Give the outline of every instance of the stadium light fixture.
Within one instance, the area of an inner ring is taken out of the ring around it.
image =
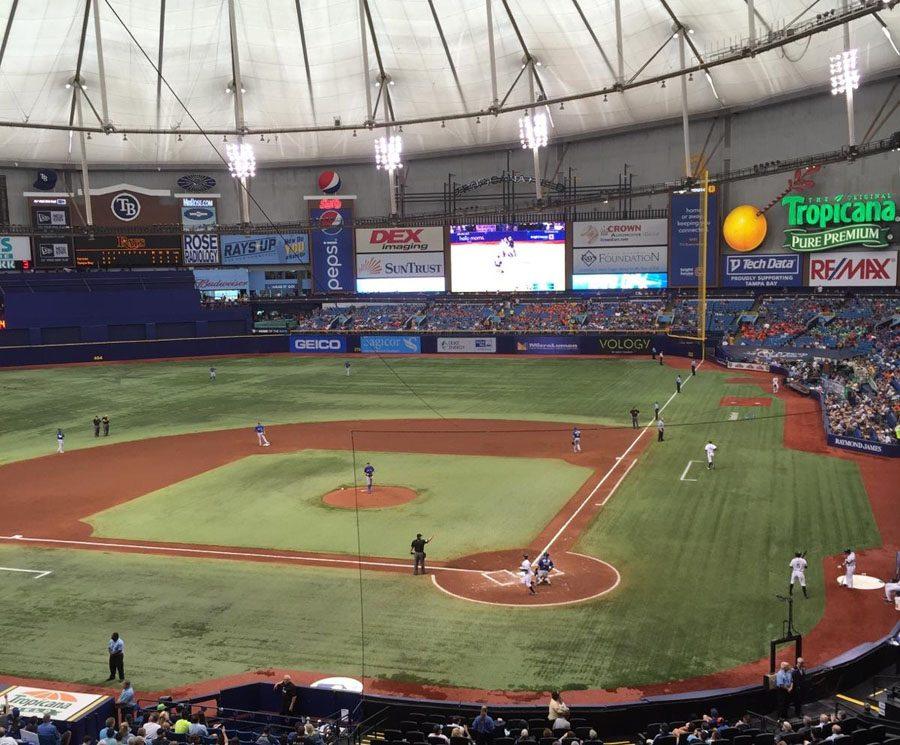
[[[230,174],[243,182],[248,178],[255,176],[256,172],[256,162],[253,148],[249,143],[228,143],[226,146],[226,153],[228,160]]]
[[[831,91],[832,95],[847,94],[858,88],[860,83],[860,74],[857,67],[858,50],[854,48],[829,57],[830,69]]]
[[[536,151],[541,147],[545,147],[548,143],[548,126],[546,114],[543,111],[532,114],[526,114],[519,118],[519,130],[520,142],[523,149],[529,149]]]
[[[376,169],[385,170],[391,175],[395,170],[403,167],[402,158],[402,137],[398,134],[392,134],[376,138],[374,145],[375,151]]]

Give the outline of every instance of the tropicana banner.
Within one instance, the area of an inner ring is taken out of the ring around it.
[[[5,698],[11,708],[17,708],[23,720],[32,717],[40,718],[49,713],[53,720],[67,722],[75,721],[108,700],[109,696],[74,692],[53,690],[23,686],[12,686],[0,691],[0,699]]]
[[[785,195],[780,202],[786,208],[788,226],[785,231],[784,247],[799,252],[814,252],[850,246],[859,246],[867,248],[886,248],[893,242],[896,225],[896,204],[891,193],[876,193],[872,194],[840,194],[829,197],[811,197],[794,194]]]

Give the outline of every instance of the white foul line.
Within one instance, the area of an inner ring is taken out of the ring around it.
[[[17,568],[5,567],[0,567],[0,571],[4,571],[26,573],[30,573],[35,575],[32,579],[40,579],[53,573],[49,570],[34,570]]]
[[[633,441],[619,457],[617,457],[614,463],[571,515],[560,528],[541,552],[541,554],[546,553],[564,532],[575,518],[593,497],[596,493],[622,461],[635,446],[650,427],[653,426],[655,420],[651,420],[640,432]],[[660,414],[679,393],[676,390],[659,410]],[[690,381],[693,376],[688,376],[684,381],[681,389]],[[698,368],[703,364],[703,360],[698,364]]]
[[[610,490],[606,496],[602,501],[595,503],[595,506],[604,506],[606,503],[613,495],[619,486],[631,470],[637,463],[637,459],[632,459],[632,461]]]
[[[696,481],[699,479],[691,478],[685,478],[690,468],[693,463],[699,463],[700,461],[689,460],[680,478],[681,481]]]
[[[297,562],[345,564],[352,566],[401,568],[409,569],[410,565],[406,563],[344,559],[297,555],[272,554],[253,552],[190,548],[152,544],[136,544],[29,537],[17,536],[0,536],[0,540],[81,546],[85,547],[122,548],[169,553],[184,553],[239,558],[258,558],[293,561]],[[429,570],[480,574],[483,570],[438,566],[432,565]]]

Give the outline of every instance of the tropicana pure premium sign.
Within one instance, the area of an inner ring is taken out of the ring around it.
[[[783,197],[780,204],[787,209],[787,223],[784,247],[799,252],[814,252],[850,246],[860,246],[868,248],[886,248],[893,239],[892,233],[896,222],[896,204],[891,193],[874,193],[870,194],[840,194],[829,197],[814,197],[792,194]]]

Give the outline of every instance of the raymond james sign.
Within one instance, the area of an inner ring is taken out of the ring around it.
[[[780,202],[786,208],[788,227],[785,231],[784,247],[799,252],[813,252],[849,246],[860,246],[868,248],[885,248],[893,241],[896,221],[896,204],[891,193],[836,195],[832,197],[810,197],[793,194],[786,195]]]

